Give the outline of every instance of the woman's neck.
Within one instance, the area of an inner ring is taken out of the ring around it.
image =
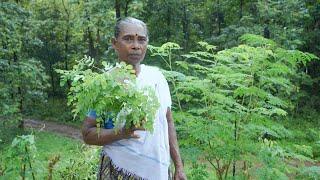
[[[135,70],[135,75],[138,76],[140,74],[141,70],[141,64],[139,63],[140,64],[133,65],[133,69]]]

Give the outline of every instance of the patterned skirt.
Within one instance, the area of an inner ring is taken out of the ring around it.
[[[102,153],[100,163],[98,175],[97,179],[100,180],[146,180],[134,174],[129,173],[122,169],[115,166],[110,158]],[[171,172],[169,168],[168,173],[168,180],[172,180],[173,179],[173,177]]]

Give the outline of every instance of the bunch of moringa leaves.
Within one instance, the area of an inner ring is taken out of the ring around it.
[[[70,89],[68,95],[68,105],[72,106],[72,111],[74,118],[79,117],[83,119],[90,109],[94,109],[98,115],[97,122],[97,126],[100,127],[103,121],[102,117],[113,118],[114,127],[116,132],[124,126],[126,128],[143,128],[149,131],[153,131],[153,122],[157,111],[160,106],[158,99],[155,94],[155,90],[150,87],[139,88],[136,81],[135,71],[132,66],[125,63],[124,62],[118,63],[114,66],[102,61],[102,67],[100,68],[94,65],[94,60],[89,57],[85,57],[75,63],[72,70],[56,70],[61,76],[61,86],[71,81]]]

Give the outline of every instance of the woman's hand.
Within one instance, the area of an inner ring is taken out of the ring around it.
[[[121,136],[122,134],[123,139],[127,139],[131,138],[138,139],[141,137],[138,135],[134,134],[134,131],[139,130],[146,130],[142,128],[133,128],[125,129],[127,128],[122,128],[122,130],[120,132]]]

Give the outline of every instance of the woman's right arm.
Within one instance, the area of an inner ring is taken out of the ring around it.
[[[122,139],[135,138],[139,138],[139,136],[134,134],[134,130],[122,130],[116,133],[115,133],[114,129],[108,129],[100,128],[100,131],[98,135],[98,133],[96,125],[96,119],[90,117],[86,117],[83,123],[82,130],[83,139],[86,144],[93,145],[98,145],[102,146]]]

